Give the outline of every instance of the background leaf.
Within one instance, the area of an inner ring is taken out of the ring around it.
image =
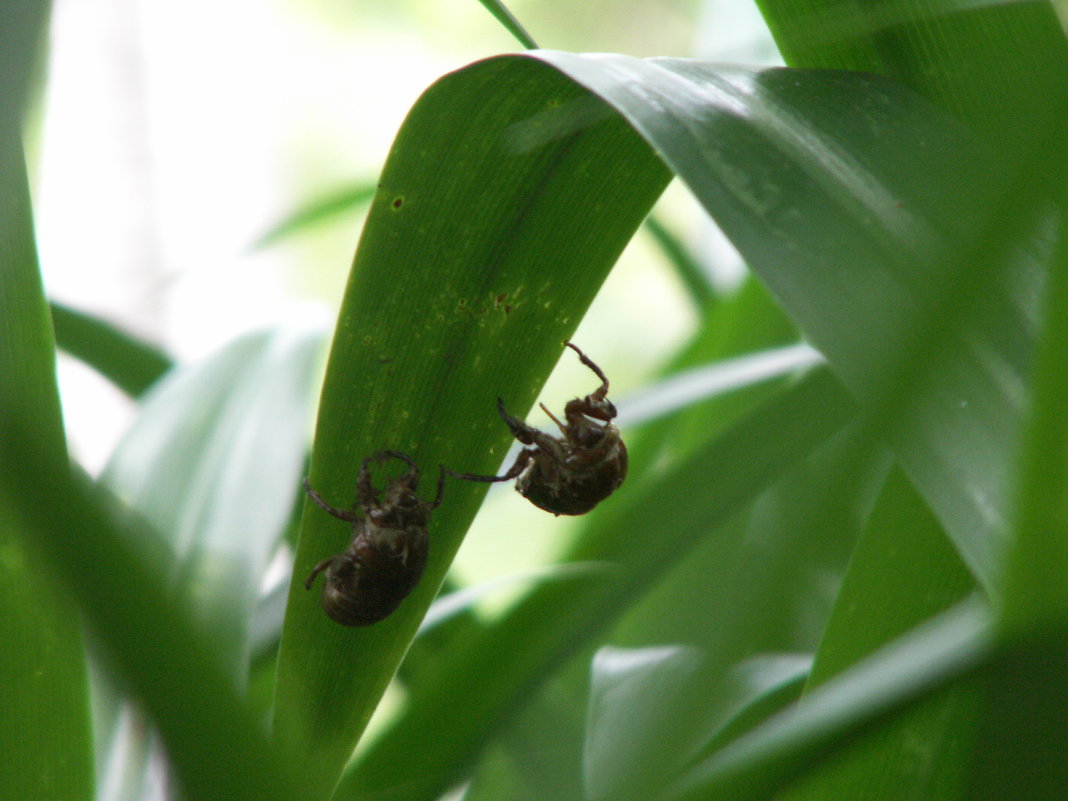
[[[778,715],[697,764],[665,794],[671,799],[761,799],[803,775],[868,731],[938,690],[970,676],[990,662],[993,649],[990,617],[979,603],[964,603],[894,642],[811,693],[805,703]]]
[[[817,654],[809,690],[841,672],[868,654],[965,598],[977,587],[932,515],[901,473],[894,471],[886,485],[868,527],[860,541]],[[796,791],[780,794],[780,798],[793,800],[844,797],[922,799],[959,798],[961,776],[967,771],[970,741],[966,734],[974,721],[979,698],[976,685],[964,683],[932,696],[903,718],[850,746],[848,754],[807,778]]]
[[[249,625],[260,591],[261,579],[292,512],[304,462],[312,380],[322,342],[319,332],[305,328],[253,333],[237,340],[210,358],[172,374],[145,398],[138,419],[119,443],[101,478],[143,516],[161,536],[171,567],[169,582],[177,592],[198,598],[196,613],[206,627],[225,635],[226,652],[218,655],[232,667],[236,679],[243,683],[248,670]]]
[[[341,189],[302,208],[277,223],[254,243],[253,249],[265,248],[341,214],[351,212],[369,202],[375,194],[377,188],[373,183],[363,182]]]
[[[11,426],[10,439],[24,457],[19,478],[2,475],[0,499],[16,513],[20,528],[52,572],[59,577],[77,601],[112,671],[139,697],[161,731],[178,781],[188,798],[268,799],[280,794],[299,799],[309,797],[294,778],[295,768],[281,751],[269,745],[263,725],[240,698],[218,655],[223,650],[216,636],[196,627],[188,613],[190,599],[168,592],[165,564],[148,546],[144,530],[128,519],[124,520],[103,492],[84,481],[53,471],[25,427]],[[64,536],[77,529],[79,537]]]
[[[100,319],[57,303],[51,303],[51,313],[58,347],[91,366],[130,396],[139,396],[172,367],[172,361],[158,349],[133,337]]]
[[[1064,694],[1068,655],[1063,644],[1068,602],[1063,580],[1068,562],[1068,519],[1066,515],[1064,478],[1068,464],[1068,431],[1062,418],[1066,387],[1062,367],[1068,336],[1064,310],[1068,294],[1068,253],[1063,234],[1054,253],[1049,293],[1046,302],[1046,323],[1037,360],[1032,409],[1022,456],[1015,536],[1006,555],[1000,627],[1007,644],[987,684],[987,705],[977,730],[977,743],[964,797],[970,799],[992,799],[1021,792],[1034,799],[1053,799],[1064,793],[1068,772],[1056,746],[1068,735],[1068,720],[1060,700]],[[1050,174],[1064,208],[1064,171],[1062,166]],[[1062,132],[1068,132],[1068,109],[1062,107]]]

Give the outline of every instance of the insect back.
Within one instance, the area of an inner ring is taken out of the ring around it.
[[[525,446],[508,472],[500,476],[483,476],[471,474],[453,474],[462,479],[486,482],[498,482],[516,479],[516,490],[538,507],[557,515],[580,515],[589,511],[615,491],[625,479],[628,465],[627,451],[617,427],[610,422],[618,415],[615,407],[607,398],[609,382],[603,371],[574,344],[568,341],[565,345],[575,351],[583,364],[590,368],[602,383],[592,394],[569,401],[564,408],[564,422],[559,421],[542,403],[541,408],[559,428],[562,436],[554,436],[527,425],[508,413],[502,400],[498,398],[498,413],[515,438]]]
[[[409,457],[399,452],[383,450],[363,460],[357,479],[356,501],[350,509],[338,509],[325,502],[305,479],[304,485],[309,497],[322,509],[333,516],[352,524],[352,541],[346,550],[319,563],[304,582],[309,591],[319,573],[325,573],[322,601],[322,608],[333,621],[348,626],[365,626],[378,622],[392,613],[417,585],[424,571],[429,549],[427,526],[431,513],[441,502],[444,485],[444,469],[440,475],[434,500],[422,502],[416,493],[420,478],[419,469]],[[407,464],[409,469],[398,477],[389,480],[383,489],[374,489],[369,465],[390,460],[399,460]]]

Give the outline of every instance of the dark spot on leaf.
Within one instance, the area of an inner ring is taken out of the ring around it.
[[[403,197],[398,197],[393,200],[391,204],[394,209],[398,209],[402,207],[404,201]]]

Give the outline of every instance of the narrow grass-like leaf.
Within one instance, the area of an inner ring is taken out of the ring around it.
[[[824,358],[808,345],[798,344],[716,362],[689,370],[675,372],[671,376],[617,402],[620,423],[626,425],[638,425],[681,410],[693,404],[716,397],[721,394],[746,388],[760,382],[789,375],[795,375],[822,363]]]
[[[502,25],[508,31],[526,48],[530,49],[537,48],[537,44],[521,24],[500,0],[478,0]]]
[[[131,397],[140,396],[172,367],[172,361],[160,350],[136,338],[101,319],[57,303],[51,303],[51,310],[57,345],[69,354],[90,366]]]
[[[664,254],[689,294],[699,313],[704,314],[712,303],[716,295],[705,271],[685,245],[656,215],[650,215],[645,222],[645,229]]]
[[[1048,625],[1062,625],[1068,618],[1068,585],[1062,579],[1068,572],[1068,420],[1065,414],[1065,400],[1068,396],[1068,377],[1063,368],[1068,347],[1068,240],[1062,236],[1057,248],[1045,309],[1045,324],[1035,370],[1033,395],[1021,467],[1016,534],[1006,559],[1003,627],[1015,636]],[[1058,173],[1057,185],[1063,186],[1064,166]],[[1066,106],[1065,122],[1068,135],[1068,110]]]
[[[420,629],[420,637],[448,622],[488,597],[505,589],[545,582],[578,582],[596,581],[610,568],[601,563],[569,563],[530,570],[517,574],[507,575],[479,585],[468,587],[442,595],[431,605]]]
[[[716,364],[753,365],[746,359],[758,353],[797,346],[799,337],[795,329],[758,280],[749,275],[734,294],[719,298],[705,316],[703,326],[692,339],[664,368],[665,385],[672,386],[675,376],[706,367],[711,375]],[[657,420],[648,421],[629,436],[632,447],[631,469],[634,475],[643,475],[659,462],[678,459],[782,389],[781,379],[759,384],[697,403],[687,409]],[[633,401],[641,413],[646,393],[639,391],[622,399],[627,406]]]
[[[269,247],[291,236],[337,216],[351,212],[371,201],[378,188],[372,183],[359,183],[319,199],[278,222],[252,244],[252,249],[257,250]]]
[[[5,141],[4,146],[12,148],[13,154],[21,142],[23,115],[32,96],[35,73],[40,64],[40,50],[45,41],[50,4],[44,0],[25,0],[17,3],[6,3],[0,6],[0,133]],[[5,167],[3,178],[13,181],[2,185],[15,187],[17,176]],[[8,236],[16,230],[13,226],[3,231],[0,236]],[[5,227],[13,224],[14,218],[7,218],[5,210]],[[12,199],[18,194],[13,192]]]
[[[0,508],[0,642],[4,643],[0,651],[0,720],[6,732],[0,739],[0,799],[57,798],[88,801],[93,798],[93,733],[90,723],[87,670],[81,628],[70,597],[53,582],[32,551],[15,534],[18,523],[8,508]]]

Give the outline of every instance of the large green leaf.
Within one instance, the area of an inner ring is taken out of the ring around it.
[[[334,505],[350,505],[359,460],[386,447],[414,457],[432,484],[439,461],[466,471],[487,473],[495,469],[506,449],[507,432],[495,414],[495,397],[502,396],[514,413],[524,413],[616,258],[668,180],[668,172],[633,130],[573,83],[537,60],[512,57],[480,63],[436,83],[416,105],[398,136],[365,227],[337,327],[320,406],[311,470],[311,484]],[[305,513],[279,660],[274,731],[303,751],[323,793],[333,785],[443,578],[485,487],[451,484],[430,528],[430,560],[421,584],[393,616],[367,629],[345,629],[327,619],[302,583],[314,564],[347,545],[349,529],[311,505]]]

